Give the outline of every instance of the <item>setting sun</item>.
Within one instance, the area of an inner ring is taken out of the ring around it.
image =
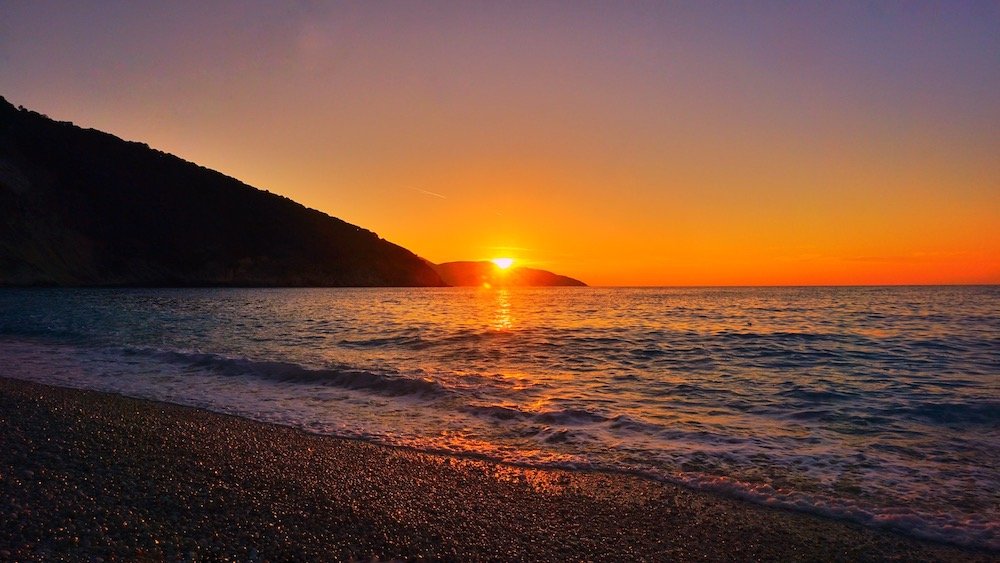
[[[509,268],[513,264],[514,260],[510,258],[496,258],[491,261],[499,268],[505,270]]]

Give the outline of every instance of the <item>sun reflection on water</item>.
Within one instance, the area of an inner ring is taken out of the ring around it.
[[[494,292],[496,303],[493,326],[494,330],[501,331],[508,331],[513,328],[514,318],[511,309],[510,291],[506,288],[499,288]]]

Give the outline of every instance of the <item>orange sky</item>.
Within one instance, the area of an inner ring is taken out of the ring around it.
[[[105,7],[51,6],[43,2],[9,6],[0,31],[0,95],[54,117],[141,141],[363,226],[435,262],[504,256],[601,285],[1000,283],[1000,16],[995,3],[920,4],[893,8],[807,4],[777,8],[724,9],[696,2],[688,6],[536,3],[518,6],[435,3],[415,6],[364,3],[314,8],[220,3]]]

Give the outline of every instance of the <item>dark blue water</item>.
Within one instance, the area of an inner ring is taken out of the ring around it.
[[[320,289],[0,290],[0,374],[58,385],[96,389],[187,404],[324,433],[533,464],[626,470],[772,504],[827,514],[963,544],[1000,550],[1000,287],[917,288],[547,289]]]

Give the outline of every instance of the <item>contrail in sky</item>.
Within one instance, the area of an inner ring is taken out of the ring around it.
[[[447,197],[443,195],[433,192],[414,187],[410,187],[409,189],[427,195],[442,199],[447,199]]]

